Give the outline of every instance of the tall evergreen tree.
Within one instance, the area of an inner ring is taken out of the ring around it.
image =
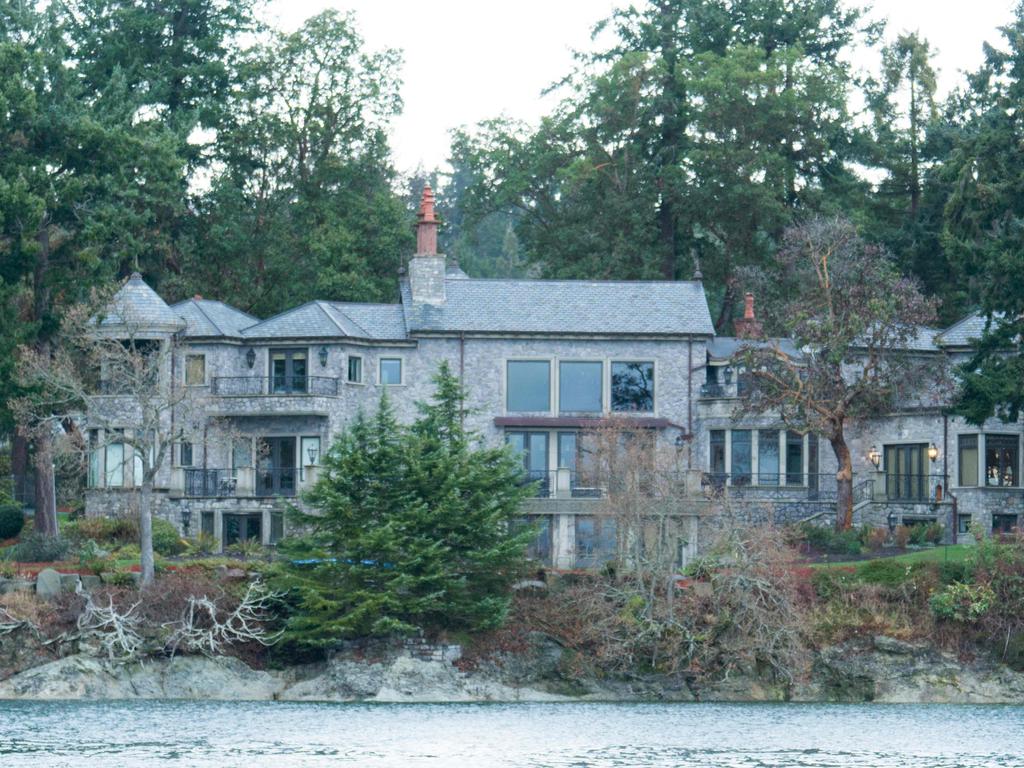
[[[946,207],[944,245],[962,266],[972,292],[989,324],[974,357],[964,368],[959,410],[976,424],[995,414],[1010,420],[1018,419],[1024,406],[1024,358],[1020,353],[1020,340],[1024,332],[1024,285],[1019,278],[1024,261],[1024,145],[1021,141],[1024,117],[1024,3],[1019,4],[1013,22],[1002,29],[1004,47],[986,46],[986,64],[970,77],[970,92],[963,99],[967,119],[942,172],[954,185]]]
[[[345,637],[407,633],[417,630],[478,629],[500,625],[508,609],[510,584],[521,570],[526,537],[512,533],[512,522],[526,493],[520,480],[521,464],[504,448],[485,448],[463,427],[465,392],[444,364],[435,378],[437,388],[433,401],[420,405],[420,416],[410,428],[399,426],[385,397],[373,418],[360,414],[327,454],[322,475],[307,500],[315,511],[309,514],[295,513],[297,520],[311,531],[308,536],[283,544],[294,563],[280,577],[280,585],[291,590],[295,603],[285,637],[306,647],[329,647]]]

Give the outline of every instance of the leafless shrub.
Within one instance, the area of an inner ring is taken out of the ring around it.
[[[167,650],[172,655],[180,649],[186,652],[213,655],[223,654],[227,646],[256,642],[264,646],[274,645],[282,633],[269,633],[265,625],[272,617],[271,608],[284,594],[269,590],[262,582],[251,582],[241,600],[233,609],[227,610],[206,595],[188,597],[180,619],[164,625],[172,631],[166,643]]]
[[[140,657],[144,644],[144,639],[140,631],[142,624],[141,618],[137,613],[141,600],[124,609],[116,605],[112,594],[106,593],[106,605],[97,604],[91,595],[85,593],[85,605],[76,625],[84,638],[96,638],[111,661],[131,661]]]

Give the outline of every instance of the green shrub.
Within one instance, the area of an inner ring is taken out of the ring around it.
[[[967,562],[954,560],[942,560],[937,563],[937,570],[940,581],[944,585],[956,582],[967,582],[971,580],[972,568]]]
[[[922,523],[918,523],[910,526],[909,543],[916,546],[921,546],[925,544],[927,540],[926,538],[928,533],[928,525]]]
[[[111,568],[113,559],[108,551],[102,549],[94,540],[89,540],[81,546],[78,552],[79,565],[83,570],[87,570],[97,576]]]
[[[856,555],[861,552],[863,530],[851,529],[839,532],[830,527],[806,523],[801,526],[803,536],[808,545],[817,550],[832,554]]]
[[[14,538],[20,534],[25,524],[25,519],[23,511],[20,506],[11,504],[0,505],[0,540]]]
[[[925,541],[937,545],[943,540],[944,534],[944,526],[938,522],[933,522],[924,527],[926,528],[924,536]]]
[[[863,582],[891,587],[899,586],[911,578],[913,568],[892,558],[883,558],[869,561],[858,567],[858,578]]]
[[[131,572],[127,571],[116,571],[105,578],[106,583],[112,586],[132,588],[136,586],[135,578]]]
[[[48,537],[35,533],[25,536],[13,549],[13,559],[19,562],[53,562],[62,560],[66,555],[70,547],[68,540],[60,537]]]
[[[820,599],[828,601],[842,593],[852,582],[853,573],[846,569],[816,569],[811,577],[811,583],[815,592]]]
[[[218,545],[218,540],[213,534],[200,532],[193,538],[186,540],[187,549],[187,553],[191,555],[208,555],[216,552]]]
[[[984,584],[976,585],[960,583],[953,583],[934,594],[929,601],[930,608],[938,619],[968,624],[977,622],[987,614],[996,599],[996,595],[990,587]]]
[[[159,518],[153,518],[153,548],[156,553],[165,556],[173,556],[178,555],[185,551],[187,547],[175,526],[169,522]]]
[[[62,532],[67,538],[83,543],[91,539],[102,545],[115,546],[122,544],[137,542],[139,538],[138,522],[135,518],[123,518],[93,517],[69,521],[63,527]]]
[[[263,555],[265,551],[260,541],[253,539],[246,540],[237,542],[229,547],[228,551],[245,558],[257,558]]]

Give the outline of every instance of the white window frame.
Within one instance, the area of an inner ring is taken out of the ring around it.
[[[377,362],[377,382],[378,386],[395,387],[406,385],[406,361],[404,356],[400,355],[383,355],[378,357]],[[398,384],[385,384],[382,380],[382,363],[387,360],[398,360],[400,364],[400,380]]]
[[[361,355],[349,354],[346,355],[345,370],[345,383],[354,385],[365,386],[366,382],[365,369],[365,356]],[[359,380],[353,380],[349,378],[349,367],[353,359],[359,360],[359,370],[360,376]],[[403,364],[403,376],[404,374],[404,362]]]

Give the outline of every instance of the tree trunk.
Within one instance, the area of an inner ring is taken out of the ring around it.
[[[842,432],[840,432],[829,439],[837,460],[838,468],[836,475],[837,485],[836,520],[836,529],[840,531],[846,530],[852,527],[853,499],[853,476],[851,455]]]
[[[35,507],[34,522],[34,532],[47,537],[56,537],[58,533],[55,498],[55,481],[54,474],[52,437],[48,434],[39,434],[35,441],[34,461],[35,473],[35,486],[34,503]]]
[[[13,478],[15,499],[18,503],[23,504],[27,501],[28,477],[29,463],[28,440],[15,428],[11,443],[11,470]]]
[[[140,585],[145,588],[153,583],[155,573],[154,564],[152,510],[152,501],[153,485],[152,480],[145,480],[141,485],[138,502],[140,541],[140,556],[141,574]]]

